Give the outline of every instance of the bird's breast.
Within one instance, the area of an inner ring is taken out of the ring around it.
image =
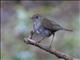
[[[36,25],[34,30],[35,32],[43,37],[48,37],[52,34],[51,33],[50,31],[46,29],[41,26],[40,26],[36,28]]]

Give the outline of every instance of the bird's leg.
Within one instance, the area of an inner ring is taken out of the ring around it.
[[[41,37],[43,38],[36,42],[37,44],[41,42],[41,41],[45,39],[45,37]]]
[[[36,41],[36,44],[40,43],[41,41],[45,39],[45,37],[43,37],[38,41]],[[33,31],[30,32],[31,36],[31,38],[30,36],[31,40],[35,32]]]
[[[34,32],[35,31],[32,31],[30,32],[31,36],[30,38],[32,39]]]
[[[45,39],[45,37],[41,37],[43,38],[37,42],[40,43],[41,41]]]
[[[51,49],[53,41],[54,36],[52,36],[52,39],[49,46],[49,49]]]

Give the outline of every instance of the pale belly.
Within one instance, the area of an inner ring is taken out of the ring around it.
[[[49,37],[51,34],[51,32],[43,27],[42,25],[41,27],[41,22],[36,20],[36,22],[34,22],[33,27],[35,32],[43,37]]]
[[[52,34],[51,33],[50,31],[46,29],[41,26],[40,25],[37,29],[36,27],[37,27],[35,24],[34,29],[35,32],[43,37],[48,37]]]

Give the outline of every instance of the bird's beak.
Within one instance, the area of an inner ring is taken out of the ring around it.
[[[29,18],[32,19],[32,17]]]
[[[34,18],[30,17],[30,21],[31,20]]]
[[[30,17],[30,19],[33,19],[33,17]]]

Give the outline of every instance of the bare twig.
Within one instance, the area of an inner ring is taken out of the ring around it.
[[[24,42],[28,44],[33,45],[37,47],[46,51],[54,55],[59,58],[66,60],[73,60],[73,58],[66,54],[58,51],[54,48],[50,49],[47,48],[39,44],[37,44],[35,40],[31,39],[31,34],[27,39],[25,38]]]

